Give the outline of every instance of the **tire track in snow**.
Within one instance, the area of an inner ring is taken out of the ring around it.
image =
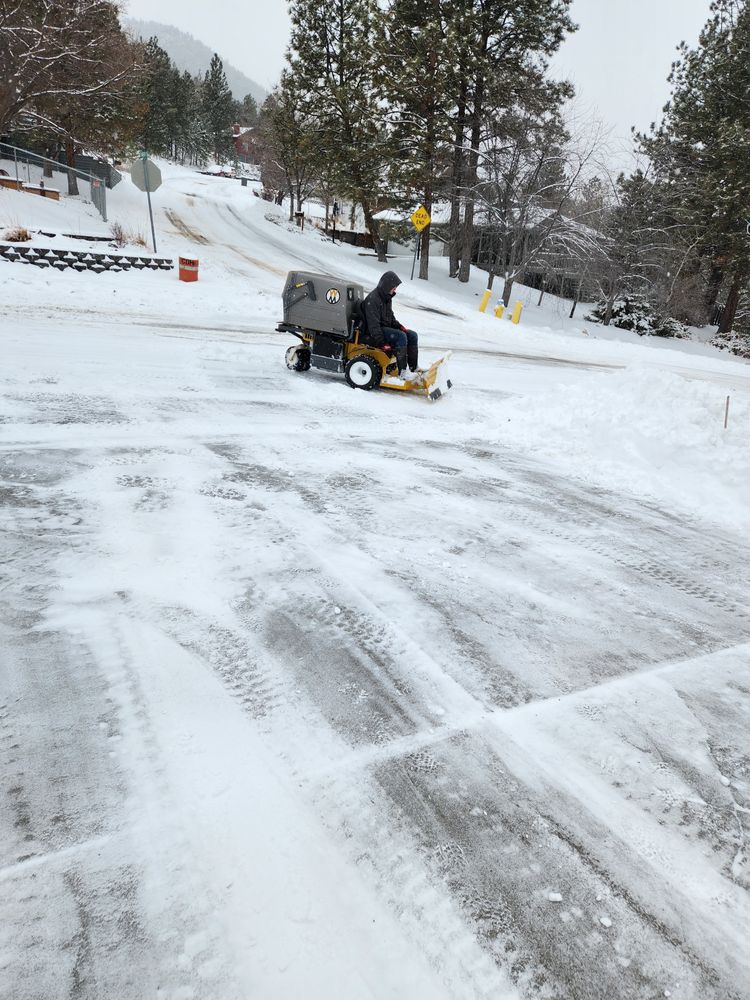
[[[173,209],[165,209],[164,211],[167,218],[174,228],[178,235],[180,235],[191,241],[200,245],[211,245],[212,241],[196,230],[182,219]]]
[[[613,896],[620,920],[618,941],[627,940],[630,951],[626,975],[614,957],[604,972],[599,964],[604,937],[597,913],[571,915],[577,933],[568,937],[558,932],[557,911],[537,923],[523,916],[525,896],[511,875],[497,880],[505,862],[467,836],[464,825],[474,806],[462,789],[475,774],[477,751],[453,754],[454,746],[472,747],[477,738],[470,733],[432,736],[424,731],[433,725],[412,683],[404,677],[403,650],[395,654],[389,619],[373,620],[370,602],[366,613],[347,581],[332,575],[329,561],[316,559],[308,547],[306,559],[319,564],[309,577],[316,580],[315,591],[303,588],[311,610],[287,591],[280,603],[271,600],[268,615],[277,624],[265,635],[269,646],[285,660],[299,659],[308,673],[309,691],[333,727],[353,746],[357,766],[374,775],[382,792],[407,820],[416,847],[404,864],[405,880],[423,875],[446,882],[477,939],[504,969],[509,961],[512,975],[524,990],[562,998],[599,998],[603,979],[612,995],[641,999],[644,980],[656,991],[663,982],[681,981],[688,996],[720,998],[733,995],[731,984],[723,983],[708,959],[685,947],[660,919],[571,849],[573,834],[550,854],[546,841],[551,834],[558,842],[566,838],[547,832],[539,849],[539,870],[567,885],[578,885],[589,899],[605,893]],[[349,783],[342,778],[354,759],[348,754],[329,776],[329,808],[339,811],[335,829],[357,830],[357,806],[342,812],[340,802]],[[272,491],[292,489],[312,511],[323,512],[326,504],[308,484],[299,485],[269,469],[254,469],[253,478]],[[546,822],[544,808],[530,788],[519,786],[511,798],[526,815],[522,830]],[[382,710],[391,711],[385,691],[373,702],[373,684],[391,686],[396,681],[396,703],[400,699],[414,722],[406,724],[400,712],[382,729]],[[440,927],[447,901],[442,897],[428,905],[416,902],[428,927]],[[580,960],[581,934],[592,950],[585,967],[600,969],[596,982],[572,971]],[[358,707],[343,715],[347,697],[366,706],[375,705],[375,720],[369,728],[358,719]],[[507,793],[496,799],[485,790],[497,815],[506,816],[509,806]],[[386,880],[386,865],[368,856],[376,878]],[[336,658],[348,644],[366,659]],[[385,857],[390,834],[403,822],[390,816],[383,852]],[[477,781],[475,791],[494,787],[490,774]],[[304,533],[294,532],[296,554],[305,548]],[[354,847],[369,843],[370,831],[356,835]],[[532,879],[527,892],[542,893],[544,886]],[[516,853],[529,851],[521,833]],[[605,503],[596,516],[610,517]],[[333,608],[334,600],[342,605],[340,615]],[[300,511],[299,524],[305,524],[306,516]],[[283,530],[269,525],[272,535]]]

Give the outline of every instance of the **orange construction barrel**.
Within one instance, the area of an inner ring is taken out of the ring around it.
[[[196,259],[190,259],[179,256],[179,280],[187,282],[198,281],[199,261]]]

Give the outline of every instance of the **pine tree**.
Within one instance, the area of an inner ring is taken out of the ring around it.
[[[175,138],[175,156],[181,161],[200,166],[204,166],[212,150],[212,140],[208,125],[203,116],[201,93],[201,82],[192,77],[188,72],[183,72],[175,82],[177,117],[177,130]]]
[[[444,183],[450,166],[453,130],[451,89],[455,67],[449,30],[453,0],[391,0],[385,15],[376,22],[376,50],[380,67],[380,86],[389,106],[389,121],[396,139],[395,160],[389,172],[391,185],[399,192],[405,206],[414,208],[414,202],[420,201],[431,215],[435,197]],[[428,280],[430,225],[421,232],[420,279]]]
[[[203,85],[200,79],[195,79],[187,72],[181,73],[158,43],[157,38],[151,38],[145,48],[145,70],[140,87],[140,98],[144,106],[142,126],[139,135],[140,146],[153,154],[174,158],[182,162],[203,165],[212,151],[213,139],[206,121],[202,95]]]
[[[680,225],[680,242],[685,246],[696,245],[706,264],[706,307],[710,312],[723,281],[729,288],[719,332],[731,330],[742,291],[750,278],[750,239],[747,232],[750,209],[750,11],[745,0],[713,0],[710,17],[701,34],[697,48],[691,50],[683,43],[671,73],[672,95],[660,127],[640,140],[667,192],[672,210]]]
[[[376,63],[373,34],[374,23],[379,14],[377,0],[294,0],[290,6],[292,31],[288,62],[296,86],[315,115],[315,129],[319,153],[327,157],[337,176],[337,186],[343,196],[362,206],[366,224],[381,260],[385,260],[385,251],[373,214],[384,189],[384,170],[390,154],[385,118],[376,85]]]
[[[252,94],[247,94],[242,101],[234,101],[234,116],[235,122],[245,127],[251,127],[257,124],[258,118],[258,108],[257,103]]]
[[[141,94],[145,107],[144,121],[140,137],[141,144],[146,151],[157,155],[171,155],[173,138],[177,127],[177,110],[175,106],[174,79],[174,68],[168,55],[159,45],[157,38],[153,37],[145,45],[145,64],[141,90]]]
[[[455,0],[453,6],[452,35],[461,54],[461,68],[456,77],[459,89],[457,93],[456,146],[462,150],[454,183],[459,187],[464,206],[463,223],[453,250],[454,259],[460,258],[458,273],[459,280],[468,282],[474,236],[475,191],[478,183],[481,148],[487,122],[500,117],[519,103],[524,104],[526,93],[531,91],[537,101],[544,93],[554,108],[573,91],[567,84],[539,86],[539,82],[545,80],[549,59],[560,46],[566,34],[576,28],[569,16],[570,0]],[[543,117],[546,108],[540,106],[537,113]]]
[[[222,61],[217,54],[213,54],[209,70],[205,74],[202,89],[202,114],[210,135],[215,158],[220,162],[233,156],[232,128],[234,116],[234,100],[226,79]]]

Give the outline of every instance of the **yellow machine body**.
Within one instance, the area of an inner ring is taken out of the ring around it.
[[[304,372],[312,368],[343,374],[351,387],[366,389],[381,388],[424,395],[435,401],[453,386],[443,366],[450,356],[450,352],[425,369],[405,378],[399,377],[397,361],[391,354],[367,343],[361,329],[360,309],[363,293],[361,285],[342,282],[333,276],[290,271],[284,291],[284,321],[277,326],[277,331],[292,334],[300,343],[287,348],[286,365],[294,371]]]

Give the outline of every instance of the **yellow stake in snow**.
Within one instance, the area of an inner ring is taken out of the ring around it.
[[[484,293],[479,307],[479,311],[483,313],[485,312],[490,299],[492,294],[491,290],[487,289]]]
[[[517,325],[520,321],[523,305],[519,300],[515,305],[511,318],[511,322]]]
[[[502,318],[504,314],[505,307],[502,303],[496,307],[494,311],[494,315],[498,318]]]

